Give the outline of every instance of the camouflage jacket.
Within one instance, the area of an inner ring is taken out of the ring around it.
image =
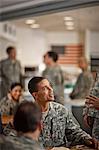
[[[66,146],[78,144],[82,144],[84,140],[84,139],[88,139],[91,137],[88,134],[83,131],[82,130],[79,126],[75,124],[72,117],[73,117],[63,105],[54,102],[50,102],[49,107],[49,111],[46,113],[45,114],[43,113],[42,121],[43,123],[43,128],[41,132],[40,139],[41,142],[43,143],[44,147],[51,147]]]
[[[93,79],[92,74],[88,71],[84,71],[86,72],[82,72],[79,76],[76,83],[74,88],[70,96],[71,96],[72,99],[81,99],[82,97],[82,99],[86,97],[89,93],[90,89],[91,88],[93,83]]]
[[[84,114],[83,112],[84,116],[86,114],[88,114],[86,115],[90,117],[93,118],[93,123],[92,132],[92,136],[98,139],[99,139],[99,110],[98,110],[94,108],[90,108],[86,107],[84,110]],[[91,94],[99,98],[99,73],[97,73],[96,79],[93,87],[90,92],[90,94]]]
[[[16,62],[12,62],[12,60],[8,58],[3,60],[0,62],[0,76],[1,80],[0,85],[0,92],[1,90],[0,94],[0,98],[1,98],[7,95],[8,91],[10,88],[10,87],[13,82],[20,82],[21,78],[21,66],[19,61],[17,60],[14,61]]]
[[[64,80],[63,73],[59,65],[54,65],[56,66],[51,67],[53,66],[49,67],[47,67],[43,72],[42,76],[43,76],[48,79],[51,84],[52,84],[54,92],[56,98],[56,102],[58,102],[62,104],[64,104]]]
[[[30,138],[23,136],[18,136],[14,137],[10,136],[6,137],[5,136],[1,136],[0,139],[0,150],[9,150],[7,149],[12,150],[44,150],[42,146],[39,142],[35,141]]]
[[[24,101],[23,100],[23,98],[20,99],[19,102],[14,102],[16,101],[11,100],[10,96],[7,95],[7,96],[1,99],[0,102],[0,111],[1,115],[13,115],[20,102]]]

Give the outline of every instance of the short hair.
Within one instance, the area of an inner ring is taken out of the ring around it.
[[[12,46],[10,46],[6,49],[6,53],[9,55],[12,50],[16,48]]]
[[[22,83],[16,82],[15,82],[11,84],[10,90],[14,89],[16,86],[21,86],[19,87],[23,88],[21,84]]]
[[[49,57],[51,57],[55,63],[58,59],[58,54],[56,52],[52,51],[48,51],[47,53]]]
[[[39,125],[41,121],[41,113],[42,115],[40,107],[35,103],[27,101],[25,101],[21,103],[18,107],[16,112],[14,116],[14,120],[13,123],[16,131],[19,132],[25,133],[29,132],[33,132],[37,129],[37,125]]]
[[[34,77],[31,79],[30,80],[28,84],[28,89],[31,94],[34,92],[37,92],[38,90],[37,84],[43,80],[47,78],[41,77]]]

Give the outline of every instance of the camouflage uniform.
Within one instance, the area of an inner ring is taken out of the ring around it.
[[[93,80],[92,74],[88,71],[84,71],[86,72],[82,72],[79,76],[77,80],[76,84],[70,96],[72,99],[81,99],[82,97],[82,99],[86,97],[88,95],[89,91],[92,86]]]
[[[8,96],[4,97],[0,102],[0,111],[1,115],[9,115],[7,116],[11,115],[15,115],[14,114],[18,106],[24,99],[21,97],[19,101],[20,102],[17,102],[13,100],[10,100],[12,99]],[[10,122],[4,127],[3,132],[5,135],[16,135],[16,132],[13,128],[12,124]]]
[[[11,137],[13,136],[3,137],[4,136],[0,137],[0,150],[44,150],[42,146],[36,141],[35,141],[30,138],[23,136]]]
[[[21,66],[19,61],[17,60],[16,59],[14,63],[11,59],[7,58],[9,59],[2,60],[0,63],[0,79],[1,77],[0,81],[1,79],[0,88],[0,98],[1,98],[7,95],[8,91],[9,90],[12,83],[15,82],[20,82],[21,78]]]
[[[11,100],[9,96],[4,97],[2,100],[1,98],[0,105],[0,111],[1,115],[13,115],[20,102],[22,102],[23,101],[22,97],[19,101],[19,102],[17,102],[13,100]]]
[[[43,128],[41,132],[39,140],[43,143],[44,147],[53,147],[66,146],[66,147],[70,145],[81,144],[83,143],[85,139],[90,139],[91,137],[86,133],[77,125],[73,122],[73,117],[63,105],[54,102],[50,102],[49,107],[49,108],[48,112],[43,113],[42,121],[43,125]]]
[[[64,80],[63,73],[59,65],[54,65],[56,66],[47,67],[43,72],[42,76],[43,76],[48,79],[51,84],[52,84],[54,92],[56,102],[60,103],[64,105]]]
[[[99,110],[98,110],[94,108],[90,108],[86,107],[84,110],[84,115],[87,114],[87,116],[91,117],[92,119],[93,117],[93,124],[92,127],[93,125],[92,130],[92,136],[98,139],[99,141]],[[94,85],[90,92],[90,94],[91,94],[99,98],[99,72],[96,77],[96,80]]]

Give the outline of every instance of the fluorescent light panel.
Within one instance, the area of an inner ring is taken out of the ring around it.
[[[34,22],[35,24],[35,20],[29,19],[28,20],[27,19],[25,23],[29,25],[33,24]]]

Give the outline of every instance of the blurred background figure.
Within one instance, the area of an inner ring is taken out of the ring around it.
[[[3,60],[1,60],[0,65],[0,77],[1,81],[0,94],[1,92],[0,98],[1,98],[7,95],[7,93],[10,87],[13,82],[21,82],[21,74],[22,76],[21,71],[21,67],[20,63],[16,58],[16,48],[11,46],[7,48],[6,51],[6,52],[8,56],[9,57]]]
[[[99,140],[99,71],[96,76],[96,79],[94,85],[90,91],[89,96],[87,96],[86,101],[86,106],[84,110],[84,121],[87,127],[88,125],[92,130],[92,136]]]
[[[64,105],[64,80],[63,73],[61,69],[61,68],[57,62],[58,60],[58,54],[56,52],[52,51],[48,51],[44,56],[44,62],[46,66],[46,69],[43,71],[42,76],[48,79],[51,84],[52,84],[54,91],[55,97],[55,101]]]
[[[70,93],[70,98],[73,99],[85,99],[88,94],[91,87],[93,83],[93,77],[91,73],[88,69],[88,63],[85,57],[81,57],[79,60],[79,67],[80,67],[82,71],[78,77],[77,81],[71,94]]]
[[[22,85],[19,83],[16,82],[12,84],[9,91],[5,97],[0,100],[0,109],[1,115],[13,115],[16,109],[19,104],[19,103],[23,101],[22,94]]]

